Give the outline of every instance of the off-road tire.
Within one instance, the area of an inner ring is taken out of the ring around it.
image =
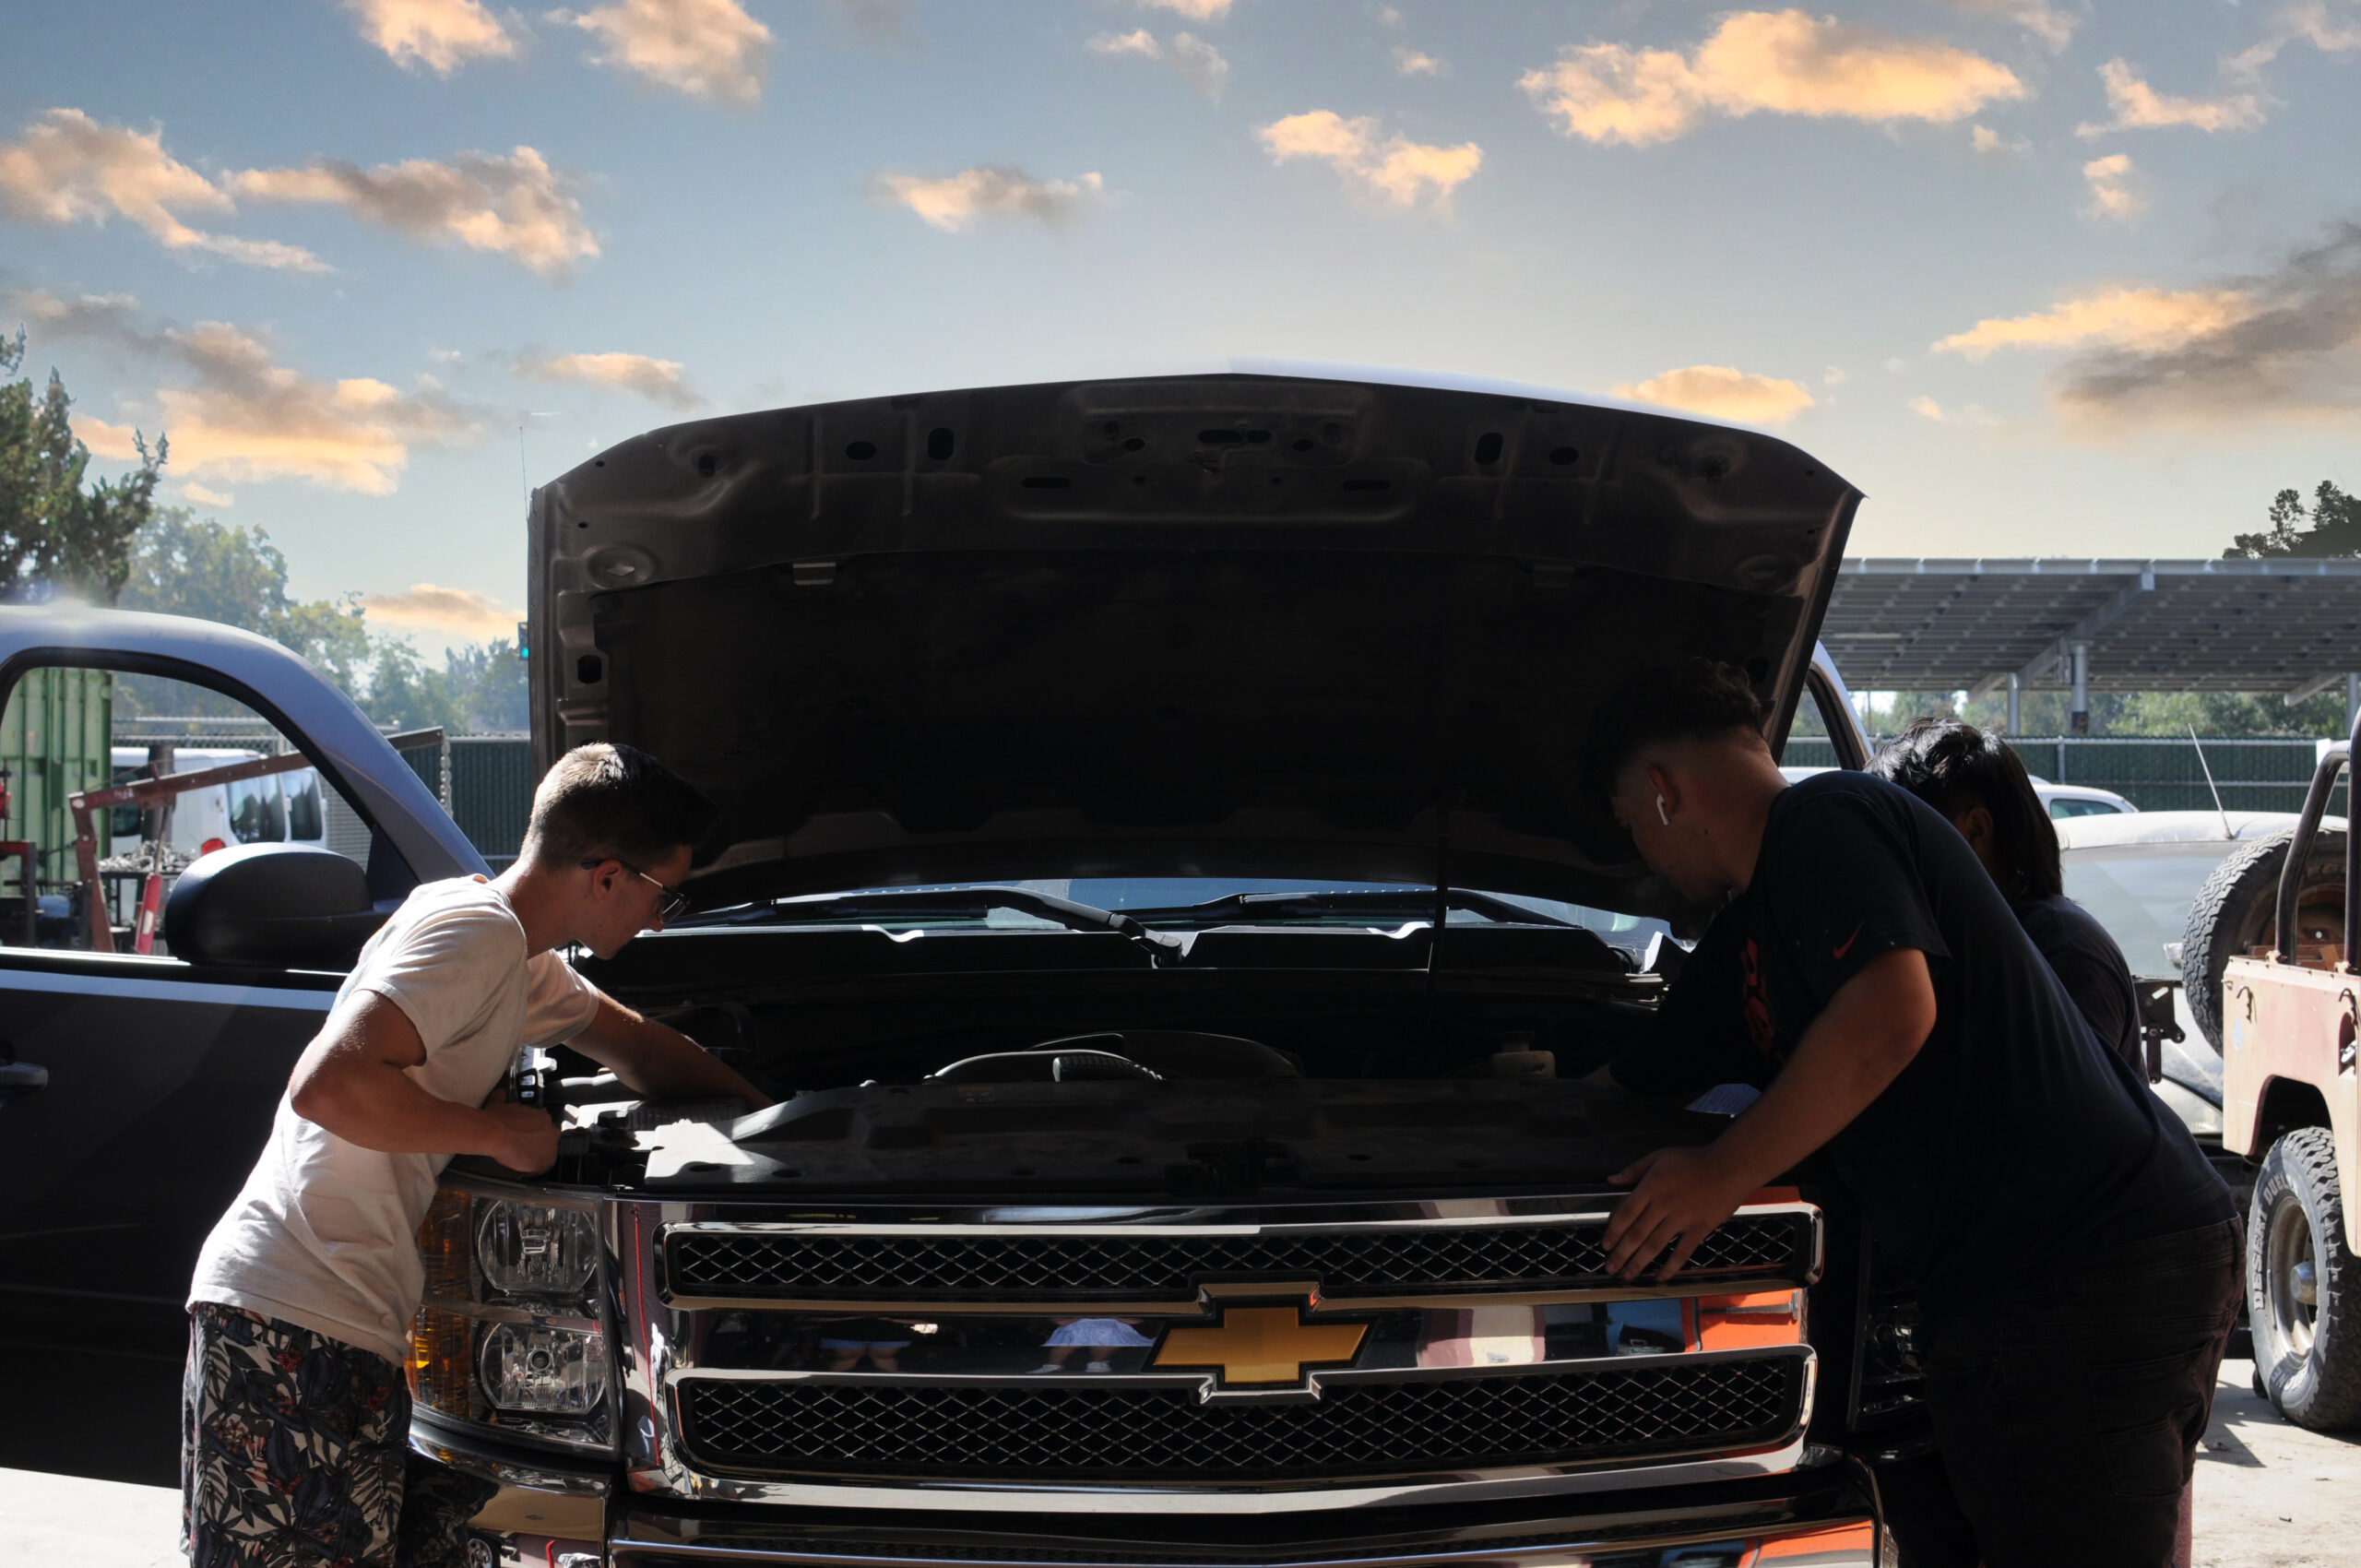
[[[2347,1243],[2331,1134],[2324,1128],[2308,1126],[2281,1136],[2265,1158],[2257,1182],[2248,1226],[2246,1277],[2258,1388],[2289,1421],[2310,1430],[2333,1431],[2361,1425],[2361,1270]],[[2273,1225],[2287,1226],[2298,1219],[2309,1229],[2316,1292],[2308,1349],[2299,1354],[2281,1333],[2281,1303],[2274,1300]]]
[[[2207,1040],[2219,1051],[2224,1049],[2223,980],[2231,956],[2245,956],[2250,946],[2269,944],[2275,939],[2275,903],[2283,864],[2294,834],[2284,831],[2241,846],[2217,865],[2191,903],[2185,926],[2180,969],[2187,1005]],[[2315,836],[2306,886],[2315,878],[2342,880],[2344,834],[2340,830],[2323,828]]]

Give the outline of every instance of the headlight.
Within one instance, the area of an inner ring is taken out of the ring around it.
[[[486,1283],[496,1291],[579,1301],[598,1263],[599,1242],[589,1214],[577,1210],[504,1201],[480,1202],[475,1234],[475,1259]]]
[[[603,1335],[561,1328],[498,1324],[484,1331],[478,1360],[481,1386],[489,1402],[497,1409],[524,1413],[586,1415],[597,1408],[605,1395],[607,1371]]]
[[[585,1207],[487,1196],[447,1186],[439,1190],[417,1238],[426,1270],[426,1300],[413,1325],[410,1384],[417,1405],[439,1416],[578,1447],[611,1447],[612,1429],[609,1402],[611,1358],[602,1298],[602,1248],[592,1211]]]

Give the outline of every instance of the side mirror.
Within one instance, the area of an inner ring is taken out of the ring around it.
[[[318,968],[342,967],[386,918],[374,907],[363,869],[345,856],[326,849],[291,844],[256,844],[204,855],[181,874],[166,902],[162,933],[172,955],[195,963]]]

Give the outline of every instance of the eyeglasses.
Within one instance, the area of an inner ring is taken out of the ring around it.
[[[685,892],[666,885],[619,857],[609,857],[623,869],[657,888],[663,896],[658,910],[658,921],[669,924],[686,912],[690,906],[690,897]],[[594,869],[606,863],[605,859],[587,859],[578,863],[585,869]]]

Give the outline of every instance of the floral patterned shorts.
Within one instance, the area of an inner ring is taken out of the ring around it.
[[[407,1443],[411,1402],[401,1371],[382,1357],[292,1324],[227,1306],[196,1303],[184,1387],[183,1437],[184,1546],[193,1568],[466,1568],[470,1561],[466,1523],[496,1489],[410,1455]]]

